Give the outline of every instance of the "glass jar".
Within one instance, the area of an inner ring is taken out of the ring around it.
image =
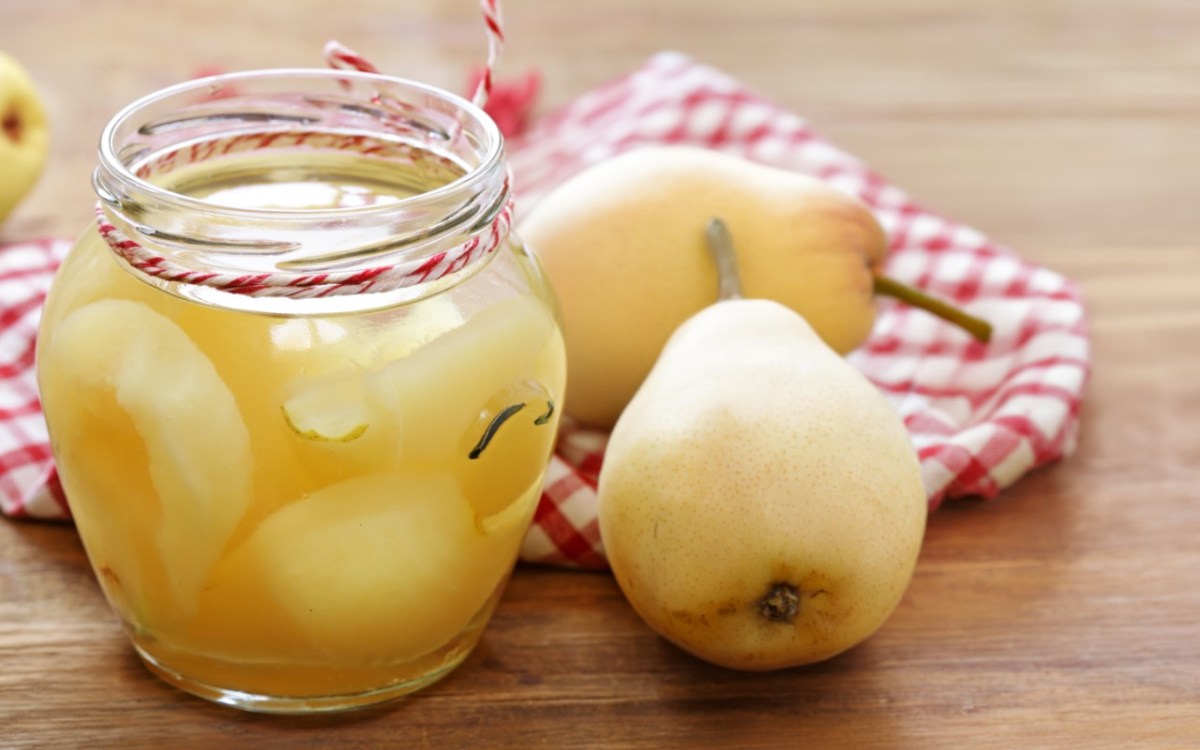
[[[477,642],[504,588],[538,499],[557,427],[566,371],[556,303],[537,262],[510,230],[510,189],[501,136],[491,119],[463,99],[423,85],[378,75],[329,71],[262,71],[198,80],[151,95],[120,112],[103,132],[94,184],[100,199],[96,224],[85,232],[56,276],[44,313],[38,351],[40,387],[57,465],[84,546],[102,588],[146,665],[165,680],[202,697],[252,710],[298,712],[345,709],[390,699],[429,684],[458,665]]]

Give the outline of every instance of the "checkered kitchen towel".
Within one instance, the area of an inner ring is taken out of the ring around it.
[[[509,143],[519,196],[518,213],[529,210],[550,189],[587,166],[628,149],[656,143],[687,143],[735,153],[760,162],[817,176],[870,204],[892,238],[887,274],[955,302],[994,324],[993,341],[986,347],[972,347],[961,332],[923,312],[883,299],[874,333],[849,359],[891,399],[903,416],[919,455],[932,508],[948,498],[971,496],[991,497],[1032,469],[1070,454],[1076,442],[1080,402],[1090,367],[1090,348],[1080,291],[1069,279],[1024,261],[977,232],[922,209],[855,158],[813,133],[805,121],[746,90],[730,77],[675,53],[662,53],[631,74],[603,86],[539,120]],[[40,302],[64,244],[46,241],[0,249],[0,508],[8,515],[67,518],[39,414],[33,380],[32,343]],[[596,518],[596,483],[607,435],[564,425],[538,510],[521,552],[525,562],[601,569],[606,565]]]
[[[61,519],[68,518],[68,510],[55,472],[37,391],[34,364],[36,332],[42,306],[53,275],[72,243],[63,240],[45,239],[12,245],[0,245],[0,512],[10,516]]]

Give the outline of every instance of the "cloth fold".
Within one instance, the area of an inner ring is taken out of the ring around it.
[[[871,338],[848,358],[892,401],[902,415],[920,459],[931,509],[951,498],[974,496],[991,498],[1031,470],[1064,457],[1074,449],[1079,429],[1079,411],[1090,368],[1090,341],[1079,287],[1063,276],[1024,260],[979,232],[927,211],[852,155],[816,134],[804,120],[745,88],[728,75],[677,53],[660,53],[639,68],[538,119],[508,144],[516,184],[518,219],[554,187],[591,164],[638,146],[667,143],[689,144],[731,152],[751,160],[816,176],[869,204],[891,236],[887,270],[888,275],[954,302],[994,324],[993,338],[988,347],[970,347],[965,334],[923,312],[883,299]],[[0,248],[0,511],[9,516],[68,519],[70,514],[57,481],[36,391],[32,348],[41,304],[53,272],[70,243],[46,239]],[[527,563],[603,569],[606,565],[596,517],[596,485],[607,435],[564,423],[536,514],[520,554]]]

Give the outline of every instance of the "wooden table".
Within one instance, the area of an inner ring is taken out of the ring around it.
[[[699,663],[657,639],[637,619],[608,575],[519,569],[482,644],[456,674],[412,699],[363,713],[319,718],[282,718],[247,714],[196,700],[157,682],[136,660],[97,590],[74,532],[63,526],[0,522],[0,747],[754,747],[945,748],[977,747],[1200,748],[1200,262],[1200,5],[1180,0],[1028,0],[1005,3],[961,3],[956,0],[740,0],[615,0],[606,3],[506,0],[510,46],[502,70],[510,76],[536,65],[545,73],[544,108],[563,102],[669,47],[712,63],[796,112],[931,206],[1082,282],[1090,310],[1096,357],[1076,455],[1024,479],[995,502],[959,501],[933,514],[913,587],[887,626],[864,646],[816,667],[768,674],[739,674]],[[54,121],[53,159],[35,192],[0,229],[0,240],[77,233],[89,218],[91,170],[98,131],[118,106],[207,66],[238,68],[319,64],[321,44],[332,35],[368,53],[383,69],[459,90],[484,51],[478,18],[471,2],[213,0],[193,3],[6,0],[0,11],[0,45],[30,67]]]

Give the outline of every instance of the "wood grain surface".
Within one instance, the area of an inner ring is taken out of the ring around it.
[[[932,515],[915,580],[900,608],[880,633],[858,649],[816,667],[764,674],[730,672],[690,659],[643,627],[608,575],[520,568],[481,646],[454,675],[411,699],[359,713],[319,718],[269,718],[211,705],[164,686],[139,665],[102,598],[71,527],[0,521],[0,748],[254,747],[851,748],[1200,748],[1200,274],[1200,4],[1186,0],[1016,0],[1003,4],[949,0],[610,0],[505,0],[509,42],[501,77],[537,67],[545,76],[541,109],[551,108],[667,49],[681,50],[722,69],[798,114],[935,210],[981,230],[1031,259],[1080,280],[1087,298],[1096,352],[1078,453],[1029,477],[994,501],[955,501]],[[53,119],[53,157],[35,192],[0,229],[0,242],[42,235],[75,235],[90,218],[90,176],[99,129],[121,105],[212,65],[228,69],[318,65],[324,40],[333,36],[371,56],[382,69],[461,91],[484,52],[473,0],[196,1],[1,0],[0,46],[29,67]]]

